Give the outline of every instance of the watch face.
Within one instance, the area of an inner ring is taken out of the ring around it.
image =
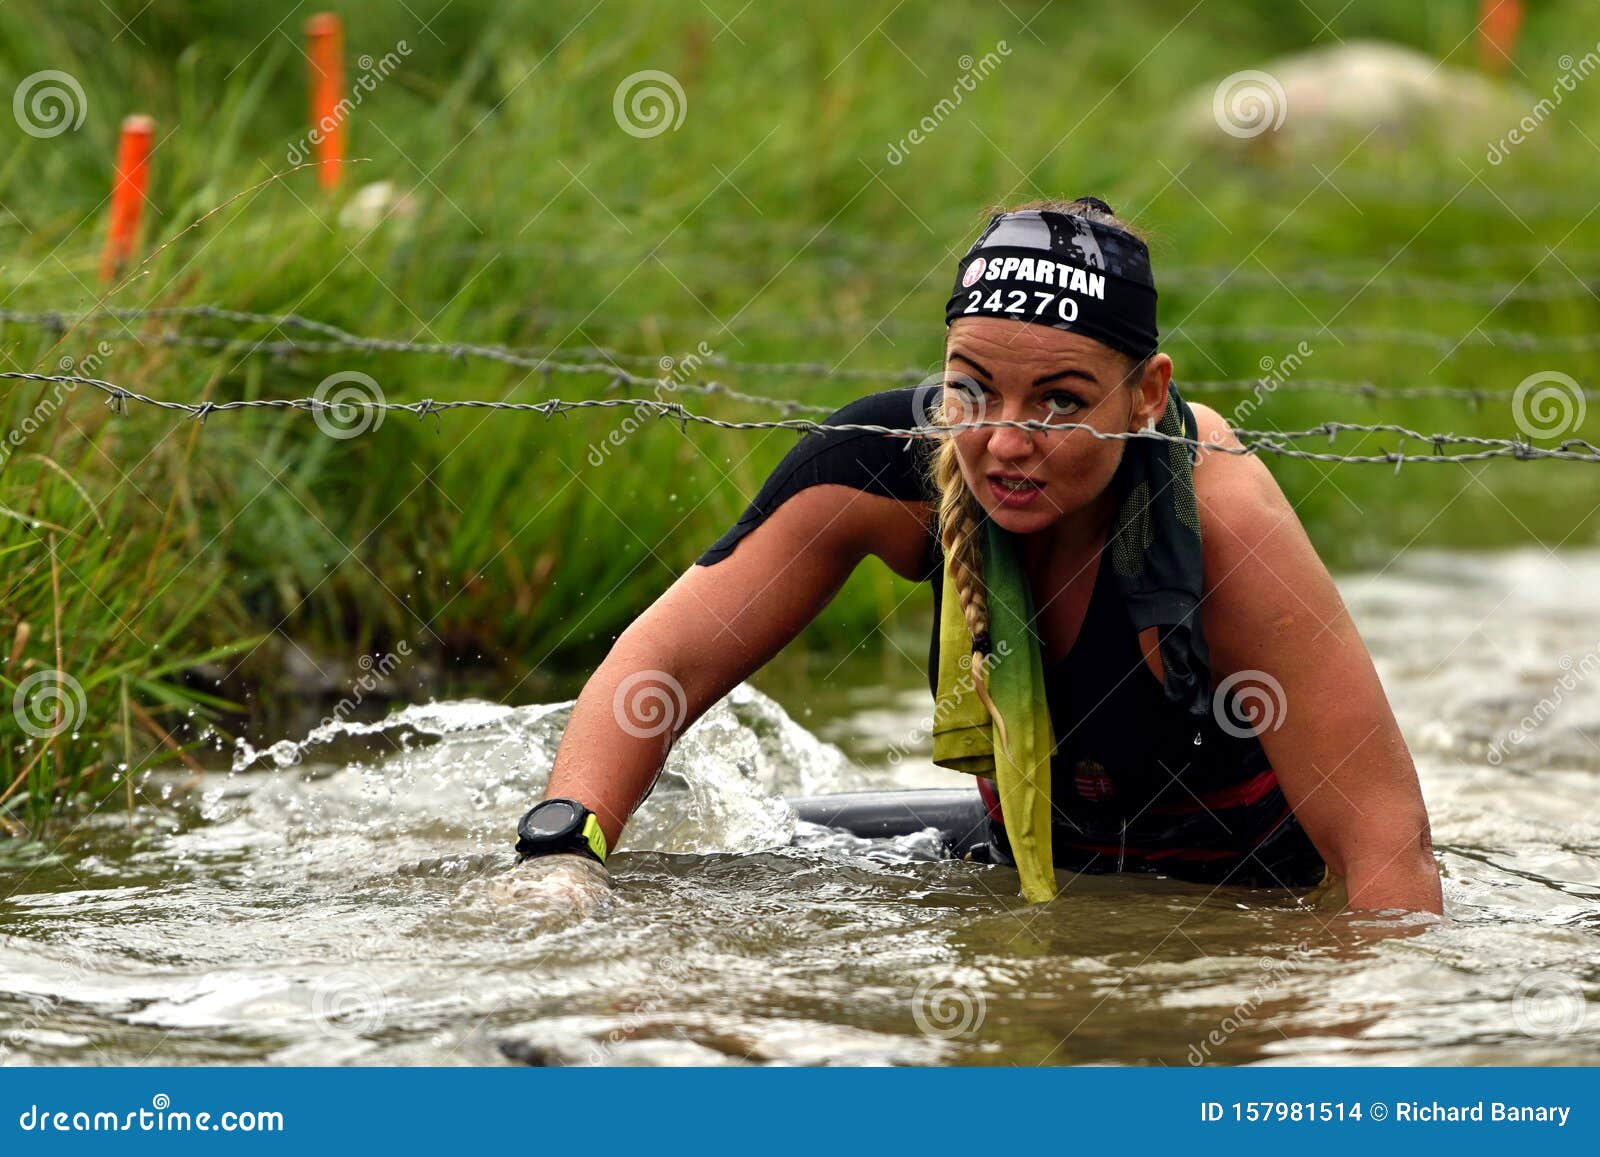
[[[523,832],[531,836],[556,836],[564,834],[572,828],[579,814],[573,804],[565,800],[552,800],[540,804],[527,814],[522,825]]]

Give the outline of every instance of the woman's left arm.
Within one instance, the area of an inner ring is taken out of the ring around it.
[[[1204,451],[1195,466],[1206,579],[1201,615],[1215,677],[1258,671],[1273,694],[1272,717],[1252,721],[1291,808],[1330,868],[1345,879],[1351,908],[1442,911],[1442,896],[1427,815],[1415,768],[1370,656],[1328,572],[1275,479],[1257,457]],[[1222,418],[1207,407],[1194,405],[1202,441],[1222,446],[1240,446]]]

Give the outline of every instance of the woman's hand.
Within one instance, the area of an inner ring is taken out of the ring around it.
[[[496,898],[502,902],[533,910],[587,917],[608,909],[614,904],[614,886],[611,875],[604,865],[590,857],[578,854],[564,853],[535,857],[518,865],[495,889]]]

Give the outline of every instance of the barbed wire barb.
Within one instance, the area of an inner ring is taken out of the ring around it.
[[[489,401],[478,399],[409,402],[365,401],[361,409],[438,414],[448,410],[467,409],[568,415],[578,409],[631,407],[639,416],[677,417],[685,433],[688,422],[728,430],[785,429],[801,432],[864,432],[905,439],[941,439],[969,429],[1012,428],[1059,434],[1079,430],[1101,441],[1152,438],[1225,454],[1271,453],[1287,457],[1343,463],[1394,462],[1394,451],[1365,455],[1304,451],[1290,444],[1324,434],[1332,447],[1338,433],[1393,434],[1405,441],[1431,442],[1441,451],[1446,445],[1479,447],[1469,452],[1412,457],[1413,462],[1461,462],[1503,457],[1600,462],[1600,448],[1582,438],[1567,438],[1553,448],[1536,448],[1524,440],[1440,432],[1423,433],[1395,423],[1354,423],[1330,421],[1299,431],[1234,429],[1239,447],[1148,430],[1105,432],[1083,423],[987,420],[906,428],[860,423],[829,423],[800,418],[738,422],[694,413],[680,403],[651,398],[607,398],[530,402]],[[84,376],[8,371],[0,373],[2,379],[86,385],[124,402],[132,401],[161,410],[183,413],[203,421],[216,413],[250,410],[312,410],[338,408],[315,397],[287,399],[259,398],[193,403],[154,398],[99,379]]]
[[[314,356],[343,352],[447,357],[453,361],[479,359],[538,372],[547,388],[553,374],[607,374],[614,380],[610,393],[626,385],[669,389],[676,393],[720,394],[738,400],[781,407],[791,412],[831,413],[826,407],[735,391],[717,382],[674,382],[628,371],[625,365],[660,365],[654,355],[623,353],[603,347],[530,348],[457,342],[420,342],[362,335],[298,314],[266,314],[206,305],[153,307],[108,307],[82,312],[0,310],[0,322],[46,328],[59,336],[70,326],[89,334],[102,333],[137,342],[212,349],[244,355],[267,355],[279,360],[299,354]],[[1311,378],[1276,381],[1265,378],[1178,381],[1184,394],[1235,393],[1240,391],[1348,393],[1371,401],[1458,397],[1477,411],[1484,401],[1509,394],[1473,386],[1381,386],[1372,382]],[[936,379],[941,371],[915,367],[861,369],[802,362],[739,361],[714,354],[696,361],[734,373],[822,380],[921,383]],[[97,317],[118,320],[204,321],[241,326],[262,326],[317,335],[317,340],[252,338],[184,332],[139,333],[122,324],[115,328],[87,325]],[[1582,350],[1600,348],[1600,337],[1590,334],[1544,340],[1534,335],[1477,329],[1468,332],[1484,339],[1470,344],[1504,344],[1510,348]],[[1284,340],[1302,333],[1289,327],[1190,327],[1189,338],[1203,333],[1219,339]],[[1350,332],[1356,340],[1414,339],[1409,344],[1433,345],[1450,352],[1464,343],[1447,335],[1400,330],[1369,330]],[[1578,394],[1587,401],[1600,401],[1600,389],[1578,386]],[[570,360],[582,356],[600,360]]]

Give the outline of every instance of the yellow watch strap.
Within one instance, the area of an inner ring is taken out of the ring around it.
[[[595,815],[591,812],[586,819],[581,833],[591,849],[603,863],[608,855],[608,845],[604,834]]]

